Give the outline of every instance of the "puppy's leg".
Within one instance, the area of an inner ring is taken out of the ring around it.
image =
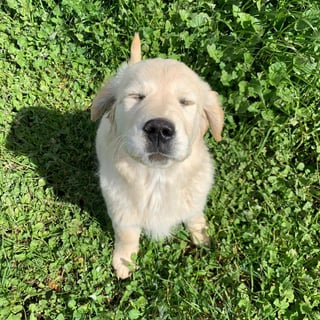
[[[113,260],[112,264],[116,272],[117,277],[123,279],[130,277],[130,269],[127,267],[132,264],[133,264],[131,258],[132,254],[137,254],[139,249],[139,243],[140,229],[136,227],[126,227],[114,226],[115,236],[115,246],[113,254]]]
[[[191,234],[191,238],[194,244],[199,245],[204,245],[209,246],[210,244],[210,240],[207,231],[208,228],[206,220],[203,214],[200,214],[195,216],[189,220],[185,223],[187,228]]]

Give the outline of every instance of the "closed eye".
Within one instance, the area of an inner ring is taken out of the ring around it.
[[[131,93],[130,92],[129,97],[134,99],[138,101],[140,101],[144,99],[145,97],[145,95],[140,93]]]
[[[179,101],[179,103],[183,106],[189,106],[194,104],[194,101],[184,98],[180,98]]]

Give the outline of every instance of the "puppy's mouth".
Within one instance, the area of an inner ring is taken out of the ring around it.
[[[149,154],[148,157],[149,161],[152,162],[162,163],[166,163],[170,158],[169,156],[164,154],[160,152],[154,152],[156,153]]]
[[[140,155],[129,153],[130,156],[137,161],[141,163],[150,167],[167,167],[174,159],[175,161],[174,157],[165,154],[160,152],[153,152],[151,153],[145,153],[144,155]]]

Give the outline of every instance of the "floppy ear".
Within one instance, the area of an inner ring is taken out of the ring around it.
[[[91,121],[95,121],[101,118],[104,114],[105,113],[111,110],[113,105],[114,104],[116,99],[115,96],[115,84],[114,78],[110,79],[108,83],[103,87],[100,90],[94,99],[91,109]]]
[[[210,127],[212,133],[216,141],[221,141],[222,137],[221,136],[224,123],[224,113],[219,100],[217,92],[213,91],[209,91],[209,95],[208,95],[206,104],[204,108],[204,112]]]
[[[105,86],[101,88],[94,100],[92,104],[91,111],[91,121],[95,121],[101,118],[103,114],[111,110],[114,103],[116,99],[115,94],[118,81],[119,74],[125,70],[125,66],[118,71],[118,75],[111,79],[109,81]],[[131,65],[141,60],[141,47],[139,33],[135,33],[131,46],[130,58],[127,64]]]

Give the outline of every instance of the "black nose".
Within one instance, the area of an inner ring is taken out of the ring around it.
[[[175,129],[174,125],[170,121],[160,118],[156,118],[150,120],[146,122],[143,128],[143,130],[146,134],[148,138],[152,143],[154,146],[158,146],[161,144],[165,144],[171,140],[174,137],[175,133]]]

